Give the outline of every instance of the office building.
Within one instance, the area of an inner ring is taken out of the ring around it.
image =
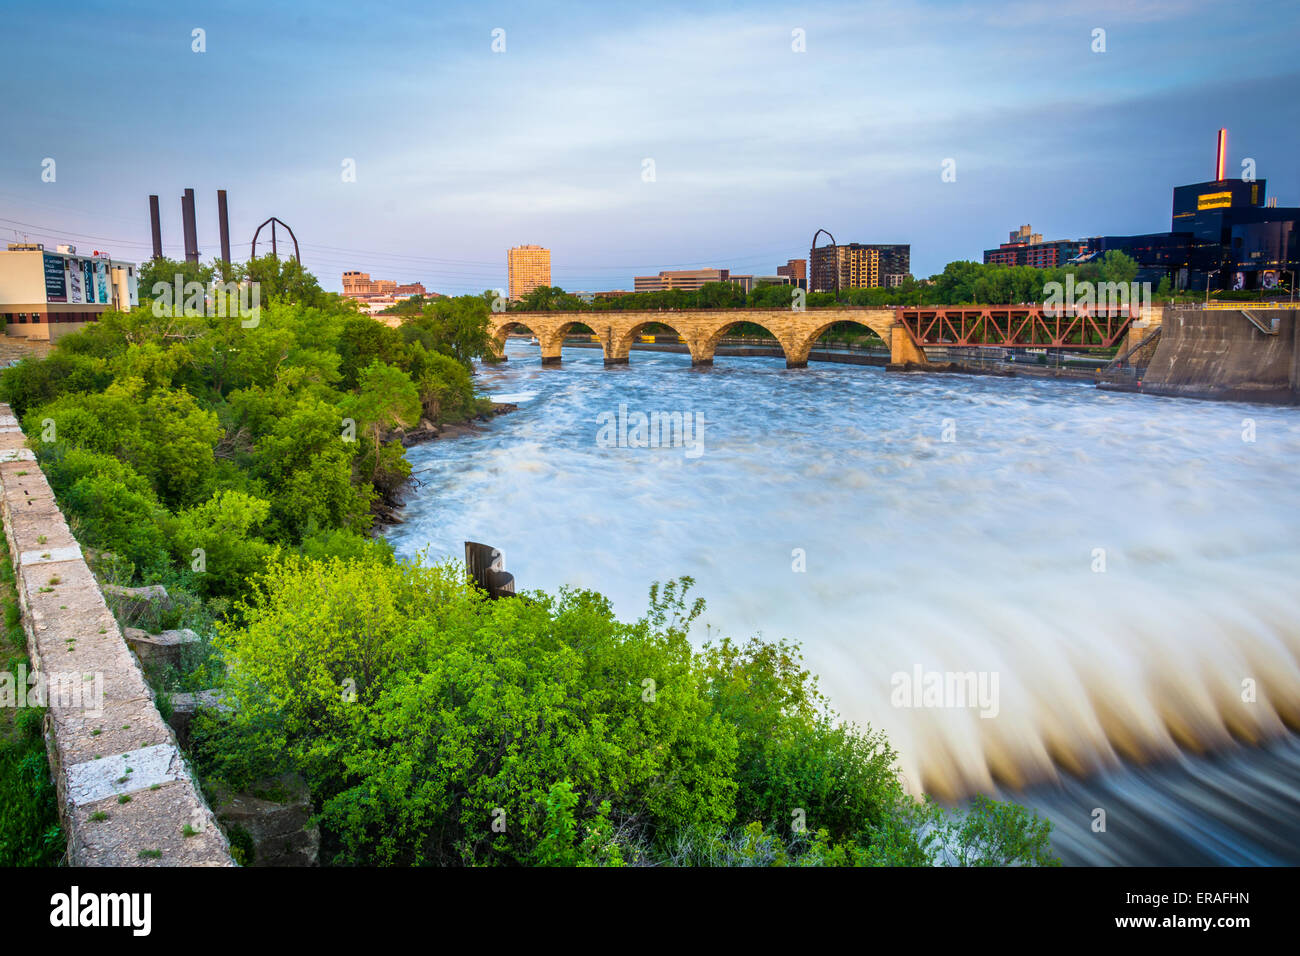
[[[807,289],[807,259],[789,259],[786,265],[777,267],[776,271],[777,275],[787,278],[790,284]]]
[[[760,285],[790,285],[791,281],[788,276],[779,275],[742,275],[732,274],[728,280],[739,287],[747,294]]]
[[[105,253],[78,254],[75,246],[60,244],[54,252],[47,251],[42,243],[11,243],[0,255],[0,312],[6,320],[6,334],[49,341],[85,327],[110,308],[125,311],[138,305],[138,273],[136,264],[113,260]]]
[[[419,282],[400,284],[393,280],[372,280],[370,274],[354,270],[344,272],[342,276],[343,296],[361,302],[366,302],[384,299],[401,300],[417,295],[424,296],[429,295],[423,284]]]
[[[697,291],[705,284],[732,280],[730,270],[724,269],[708,268],[704,269],[660,271],[656,276],[634,276],[634,292],[667,291],[677,289],[685,291]]]
[[[1033,233],[1030,225],[1022,225],[1019,229],[1010,233],[1009,241],[1001,244],[997,249],[984,250],[984,263],[1012,266],[1029,266],[1037,268],[1055,268],[1088,251],[1088,243],[1083,240],[1055,240],[1045,242],[1041,234]]]

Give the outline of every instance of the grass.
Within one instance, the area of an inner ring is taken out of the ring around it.
[[[65,851],[65,838],[58,820],[55,798],[43,736],[44,708],[4,707],[0,709],[0,866],[57,866]],[[21,610],[16,599],[13,570],[6,549],[0,550],[0,605],[3,609],[4,632],[0,639],[0,664],[4,670],[15,674],[20,666],[31,668],[26,653],[26,640],[21,624]]]

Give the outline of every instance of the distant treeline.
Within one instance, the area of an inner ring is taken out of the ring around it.
[[[1075,282],[1130,283],[1138,276],[1138,262],[1123,253],[1112,250],[1100,261],[1077,266],[1042,269],[1026,266],[988,265],[966,261],[949,263],[942,272],[922,281],[909,276],[899,285],[887,288],[850,288],[834,292],[803,292],[805,308],[828,308],[838,306],[881,307],[970,304],[1000,304],[1043,301],[1048,283],[1065,281],[1066,274],[1073,274]],[[681,310],[738,308],[787,309],[800,291],[789,285],[761,283],[747,293],[739,285],[729,282],[707,283],[697,291],[671,290],[596,297],[588,302],[556,286],[539,287],[509,306],[510,311],[571,311],[580,312]],[[1153,298],[1169,298],[1168,281],[1153,291]],[[418,312],[418,305],[408,307]]]

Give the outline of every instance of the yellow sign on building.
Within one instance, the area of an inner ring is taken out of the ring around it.
[[[1202,194],[1198,196],[1197,203],[1198,211],[1219,208],[1229,208],[1232,204],[1232,192],[1217,192],[1219,193]]]

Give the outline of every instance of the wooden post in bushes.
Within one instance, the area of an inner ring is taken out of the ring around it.
[[[471,579],[492,598],[509,597],[515,596],[514,577],[504,570],[504,557],[501,551],[489,545],[467,541],[465,545],[465,562]]]

